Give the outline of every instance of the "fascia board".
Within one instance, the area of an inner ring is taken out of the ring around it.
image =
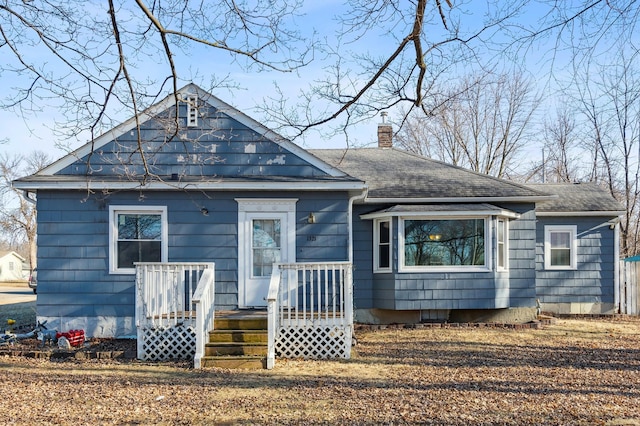
[[[575,212],[536,212],[536,216],[541,217],[592,217],[596,216],[615,217],[624,215],[627,212],[623,211],[579,211]]]
[[[27,182],[14,182],[13,185],[16,189],[32,191],[43,190],[134,190],[220,190],[224,191],[233,190],[257,190],[280,191],[302,190],[317,191],[364,191],[365,187],[361,182],[260,182],[175,182],[169,181],[148,183],[144,184],[133,181],[105,181],[96,179],[87,181],[59,182],[54,181],[33,183]]]
[[[496,216],[516,219],[520,217],[520,214],[505,210],[464,211],[458,210],[453,211],[421,212],[377,212],[361,215],[360,216],[361,219],[372,219],[394,217],[462,217],[485,216]]]

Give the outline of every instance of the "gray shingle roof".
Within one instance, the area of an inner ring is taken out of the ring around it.
[[[528,184],[528,186],[534,189],[558,195],[558,198],[537,204],[536,209],[537,212],[621,212],[624,210],[623,206],[614,199],[607,190],[594,183],[564,183],[562,184]]]
[[[309,150],[313,155],[352,176],[365,181],[369,188],[368,198],[390,199],[409,198],[438,199],[461,198],[517,198],[522,199],[544,197],[550,195],[537,189],[495,178],[396,149],[364,148],[358,149]]]

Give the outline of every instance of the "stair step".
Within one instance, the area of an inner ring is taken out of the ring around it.
[[[209,332],[209,342],[212,343],[225,342],[248,343],[260,343],[267,344],[268,340],[268,335],[266,330],[216,330],[218,329]]]
[[[214,357],[204,356],[201,361],[203,367],[213,367],[233,369],[266,369],[266,357],[254,356],[218,356]]]
[[[267,352],[267,345],[258,343],[216,343],[214,344],[210,343],[205,346],[205,356],[225,356],[229,355],[240,356],[244,355],[253,356],[257,356],[259,355],[266,356]]]
[[[235,318],[229,317],[215,318],[214,325],[214,330],[267,330],[268,326],[268,322],[266,316],[265,317],[245,318]]]

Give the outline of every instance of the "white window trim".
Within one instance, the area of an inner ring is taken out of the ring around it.
[[[436,216],[426,215],[424,216],[415,216],[399,217],[398,224],[398,241],[399,263],[398,268],[399,272],[484,272],[491,271],[492,259],[492,239],[490,230],[491,216]],[[441,266],[405,266],[404,245],[404,220],[464,220],[468,219],[484,219],[485,257],[485,264],[481,266],[480,265],[460,266],[451,266],[447,265]]]
[[[381,219],[376,219],[373,221],[374,231],[373,254],[374,252],[374,273],[387,273],[392,271],[393,234],[392,222],[391,218],[385,218]],[[379,256],[379,246],[380,242],[379,225],[384,222],[389,223],[389,257],[388,261],[389,265],[388,267],[380,267],[379,265],[380,261]]]
[[[168,262],[168,231],[167,210],[167,206],[138,206],[116,205],[109,205],[109,274],[135,274],[135,268],[117,268],[117,215],[121,213],[134,214],[143,214],[156,213],[161,215],[161,262]]]
[[[495,232],[496,244],[496,270],[501,271],[509,271],[509,222],[506,218],[498,217],[496,220],[496,228]],[[504,222],[504,266],[499,266],[499,243],[498,238],[499,234],[498,230],[500,222]]]
[[[577,269],[577,225],[545,225],[544,230],[545,234],[544,245],[544,268],[547,270],[573,270]],[[562,265],[554,266],[550,264],[551,257],[550,254],[551,247],[550,242],[550,232],[569,232],[570,234],[571,242],[570,265]]]

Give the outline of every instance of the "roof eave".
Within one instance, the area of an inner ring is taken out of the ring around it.
[[[336,182],[318,181],[309,182],[299,181],[277,182],[196,182],[165,181],[144,183],[133,181],[116,181],[96,180],[63,182],[54,180],[47,182],[26,182],[14,181],[13,185],[16,189],[29,191],[48,190],[101,190],[105,189],[112,190],[219,190],[223,191],[238,190],[278,190],[282,191],[295,190],[322,191],[329,191],[338,190],[363,192],[366,186],[363,182],[347,181]]]
[[[619,217],[627,213],[624,211],[568,211],[570,212],[562,211],[558,211],[556,212],[536,212],[536,216],[543,217],[592,217],[596,216],[609,217]]]

